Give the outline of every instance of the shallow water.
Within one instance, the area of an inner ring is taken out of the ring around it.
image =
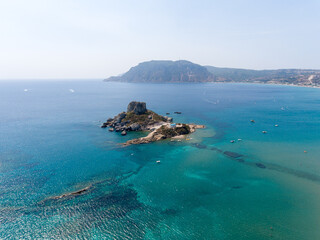
[[[186,239],[271,239],[319,239],[320,197],[320,93],[319,89],[247,84],[145,84],[105,83],[98,81],[66,82],[0,82],[0,239]],[[141,134],[131,133],[124,137],[117,133],[111,133],[99,127],[101,122],[123,110],[131,100],[146,101],[147,107],[161,114],[168,112],[181,111],[182,115],[173,115],[175,122],[206,124],[207,128],[192,135],[190,141],[176,142],[165,141],[123,148],[118,144]],[[83,194],[57,199],[52,198],[87,187],[91,187]]]

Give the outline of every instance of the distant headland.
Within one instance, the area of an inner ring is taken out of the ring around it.
[[[122,112],[117,115],[113,118],[109,118],[106,122],[102,124],[101,128],[105,128],[109,127],[110,132],[116,131],[117,132],[121,132],[121,135],[127,135],[127,132],[134,131],[149,131],[150,133],[145,137],[130,140],[122,144],[126,146],[134,144],[139,144],[148,143],[165,139],[172,138],[178,139],[183,138],[187,135],[194,132],[196,129],[206,127],[203,125],[191,124],[177,123],[173,123],[173,118],[166,116],[162,116],[146,108],[146,102],[139,102],[133,101],[129,103],[127,108],[127,112]],[[181,112],[175,112],[175,114],[181,114]],[[168,116],[171,113],[167,113]]]
[[[143,62],[132,68],[127,72],[119,76],[110,77],[104,80],[105,82],[113,81],[120,82],[143,83],[196,83],[219,82],[261,83],[262,84],[277,84],[310,87],[320,87],[320,70],[306,69],[288,69],[266,70],[256,70],[232,68],[221,68],[210,66],[202,66],[185,60],[173,61],[154,61]]]

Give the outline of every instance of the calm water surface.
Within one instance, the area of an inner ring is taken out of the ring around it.
[[[243,239],[320,239],[320,89],[248,84],[145,84],[105,83],[98,81],[60,82],[0,82],[0,239],[228,239],[236,240]],[[182,115],[172,115],[175,122],[206,124],[207,128],[192,135],[190,141],[174,142],[166,141],[123,148],[118,144],[131,138],[140,137],[141,133],[131,133],[124,137],[99,127],[102,122],[124,110],[131,100],[146,101],[148,108],[163,115],[167,112],[181,111]],[[54,199],[56,196],[89,187],[85,194]],[[162,164],[155,164],[158,159]]]

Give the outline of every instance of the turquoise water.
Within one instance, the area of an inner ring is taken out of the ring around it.
[[[106,83],[98,81],[60,82],[0,82],[0,239],[256,239],[320,239],[320,89],[280,86],[245,84],[148,84]],[[142,134],[131,133],[124,137],[100,128],[102,122],[124,110],[131,100],[146,101],[147,107],[161,114],[168,112],[181,111],[182,115],[173,115],[175,122],[206,124],[207,128],[192,135],[190,141],[174,142],[166,141],[123,148],[118,144]],[[81,195],[54,199],[54,197],[90,186],[89,190]],[[158,159],[162,164],[155,164]]]

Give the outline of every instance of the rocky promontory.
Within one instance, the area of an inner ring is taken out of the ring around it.
[[[113,118],[110,118],[100,127],[105,128],[109,127],[109,131],[121,132],[121,135],[125,135],[131,131],[149,131],[150,133],[145,137],[129,140],[122,145],[127,146],[133,144],[137,144],[148,143],[165,139],[172,138],[177,138],[182,137],[193,132],[198,128],[204,128],[204,125],[172,123],[173,119],[167,116],[162,116],[146,108],[146,102],[139,102],[133,101],[129,103],[127,108],[127,112],[122,112],[117,115]]]
[[[109,82],[111,81],[136,83],[140,82],[151,83],[180,83],[184,82],[193,83],[222,82],[238,82],[249,83],[272,84],[291,85],[309,87],[320,87],[320,69],[285,69],[263,70],[244,69],[232,68],[224,68],[209,66],[202,66],[185,60],[171,61],[153,61],[144,62],[133,67],[125,73],[118,76],[110,77],[103,81]]]

